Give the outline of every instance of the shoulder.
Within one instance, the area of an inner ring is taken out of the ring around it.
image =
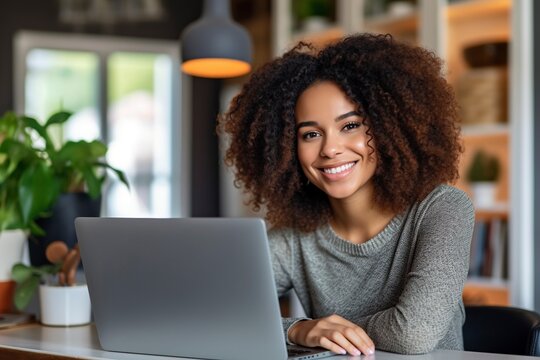
[[[288,241],[295,237],[295,231],[291,228],[285,227],[275,228],[276,227],[269,229],[267,233],[269,241],[273,242],[277,242]]]
[[[420,211],[429,209],[433,210],[438,209],[442,211],[456,211],[463,215],[467,215],[474,218],[474,208],[471,200],[465,192],[452,186],[444,184],[438,186],[421,201],[418,205]]]
[[[269,245],[272,250],[275,250],[280,248],[284,249],[285,248],[290,248],[296,237],[296,233],[294,229],[290,228],[281,227],[279,228],[272,228],[267,232],[268,237]]]
[[[471,201],[465,192],[449,185],[439,185],[420,202],[414,205],[411,210],[409,219],[421,233],[437,233],[439,238],[445,238],[444,234],[448,235],[457,231],[467,237],[472,234],[475,218],[474,208]]]
[[[302,233],[295,229],[288,227],[280,227],[278,228],[271,228],[268,232],[268,241],[272,244],[286,244],[284,243],[290,244],[299,240],[303,237],[310,235]]]
[[[297,245],[302,242],[306,242],[307,238],[311,238],[314,236],[312,232],[305,233],[293,228],[287,227],[282,227],[278,228],[273,228],[269,230],[267,234],[270,247],[273,250],[282,249],[282,250],[286,249],[290,251],[295,248],[297,248]]]

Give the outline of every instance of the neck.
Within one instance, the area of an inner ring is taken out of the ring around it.
[[[330,203],[332,211],[332,216],[330,223],[334,231],[341,237],[353,243],[359,244],[367,241],[382,231],[395,215],[391,212],[380,208],[373,201],[373,186],[361,191],[346,199],[330,199]]]

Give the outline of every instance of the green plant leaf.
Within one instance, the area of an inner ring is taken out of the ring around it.
[[[94,140],[89,143],[89,146],[90,154],[93,159],[97,159],[101,158],[105,156],[108,150],[106,145],[100,141],[98,140]]]
[[[19,215],[19,209],[17,208],[17,204],[11,203],[7,203],[0,206],[0,233],[5,230],[26,228],[25,227]]]
[[[32,267],[32,270],[35,275],[45,276],[50,275],[54,275],[58,273],[62,266],[62,262],[57,264],[51,264],[43,265],[39,267]]]
[[[48,134],[46,129],[47,128],[42,125],[35,119],[30,117],[25,116],[22,118],[24,123],[25,127],[30,128],[34,130],[42,137],[45,142],[46,150],[47,148],[49,152],[50,151],[54,150],[54,144]]]
[[[23,168],[34,161],[38,160],[33,151],[24,144],[16,143],[8,139],[1,146],[0,153],[5,154],[6,156],[6,160],[0,164],[0,184],[5,181],[17,171]]]
[[[56,124],[62,124],[66,122],[72,115],[72,112],[61,111],[55,113],[50,116],[45,125],[45,129],[51,125]]]
[[[99,141],[95,140],[91,142],[81,140],[76,142],[72,141],[67,141],[58,153],[58,160],[64,161],[71,161],[75,167],[77,164],[84,163],[89,164],[95,162],[102,157],[106,155],[107,147]]]
[[[126,176],[124,172],[115,168],[108,164],[99,162],[99,165],[105,168],[107,168],[114,172],[120,181],[129,189],[130,189],[129,183]]]
[[[20,263],[16,263],[18,264],[13,265],[11,272],[12,278],[15,282],[20,283],[22,283],[28,279],[33,273],[32,269],[28,266],[24,264]]]
[[[50,208],[60,192],[59,185],[54,176],[51,169],[45,164],[41,162],[32,167],[26,168],[21,177],[19,187],[19,198],[23,221],[24,223],[28,223]]]
[[[479,149],[474,155],[472,162],[467,171],[467,180],[470,182],[480,182],[484,181],[493,182],[497,180],[499,176],[500,168],[499,160],[495,157]]]
[[[46,234],[46,233],[35,221],[31,221],[28,225],[28,227],[31,233],[37,236],[45,236]]]
[[[99,196],[101,192],[102,182],[95,174],[91,167],[86,167],[83,169],[83,173],[84,179],[87,185],[89,195],[94,199],[98,197]]]
[[[14,297],[14,301],[15,305],[18,310],[22,310],[26,308],[30,302],[34,295],[36,290],[39,285],[40,281],[40,275],[32,275],[22,283],[18,285],[15,291]]]

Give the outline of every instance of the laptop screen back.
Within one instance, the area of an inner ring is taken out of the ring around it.
[[[77,218],[75,224],[100,342],[105,350],[214,359],[252,359],[255,353],[258,359],[286,359],[286,349],[283,337],[278,303],[271,266],[264,222],[260,219],[184,218],[170,219],[98,218]]]

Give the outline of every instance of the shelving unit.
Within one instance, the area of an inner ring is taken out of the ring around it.
[[[509,0],[464,0],[447,4],[446,0],[418,0],[418,8],[415,12],[402,16],[382,15],[365,19],[362,12],[354,13],[353,6],[362,6],[362,0],[336,0],[336,4],[341,10],[336,12],[339,16],[331,31],[333,35],[323,34],[303,34],[301,38],[323,44],[336,39],[345,34],[359,31],[389,33],[398,39],[428,47],[438,53],[446,62],[447,79],[452,86],[457,87],[459,79],[468,69],[462,54],[463,47],[490,41],[505,40],[511,42],[508,90],[509,105],[507,122],[484,124],[465,124],[462,129],[465,151],[460,163],[460,174],[464,174],[469,165],[476,150],[481,149],[496,156],[500,160],[501,174],[497,187],[496,206],[476,210],[476,219],[483,222],[502,221],[508,223],[508,252],[505,256],[509,273],[508,279],[472,278],[467,283],[464,297],[491,304],[508,304],[531,308],[533,298],[532,289],[532,239],[529,227],[532,227],[532,206],[526,201],[527,193],[533,187],[522,177],[532,173],[527,168],[532,158],[527,149],[531,141],[526,130],[532,123],[532,114],[525,108],[531,100],[528,92],[532,87],[527,86],[527,76],[532,76],[525,57],[527,53],[527,39],[523,37],[527,23],[527,13],[532,5],[531,0],[520,2]],[[300,38],[278,27],[285,26],[290,29],[290,0],[274,0],[274,4],[279,4],[281,11],[278,16],[286,16],[284,21],[274,17],[274,28],[281,33],[281,49]],[[463,179],[455,185],[470,194],[469,186]],[[510,182],[512,176],[513,181],[512,188]]]
[[[418,33],[417,35],[419,20],[419,16],[418,12],[413,12],[415,13],[401,16],[381,15],[365,20],[365,30],[371,32],[396,34],[396,38],[413,43],[418,43]]]
[[[464,47],[484,42],[498,40],[510,40],[510,20],[511,0],[469,0],[447,5],[443,12],[445,40],[445,59],[447,66],[447,78],[450,84],[457,87],[460,78],[468,69],[462,54]],[[465,150],[460,163],[460,179],[456,185],[471,195],[469,184],[465,181],[464,176],[476,151],[481,150],[498,157],[501,167],[501,176],[497,184],[496,195],[497,204],[491,208],[477,208],[476,213],[477,227],[473,241],[473,248],[476,244],[479,228],[491,228],[491,224],[503,221],[507,225],[509,218],[509,197],[510,149],[509,145],[510,129],[508,123],[491,123],[485,124],[464,125],[462,132]],[[504,305],[510,304],[509,285],[508,280],[492,279],[488,277],[478,282],[478,278],[468,281],[464,293],[465,302]],[[377,18],[372,21],[366,20],[367,30],[392,33],[397,38],[418,42],[418,14],[414,14],[405,19]],[[491,240],[491,234],[487,234],[481,243],[485,244],[486,260],[491,260]],[[498,249],[497,257],[504,256],[506,263],[510,257],[506,249]],[[494,280],[498,286],[493,286]],[[502,255],[499,251],[506,251]]]

